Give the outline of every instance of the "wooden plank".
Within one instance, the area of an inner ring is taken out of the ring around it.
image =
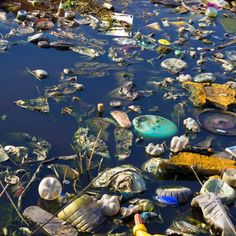
[[[44,226],[42,228],[46,233],[52,236],[76,236],[79,234],[78,233],[75,228],[71,225],[67,224],[66,223],[65,221],[61,220],[55,216],[55,217]],[[52,214],[37,206],[30,206],[24,210],[23,215],[28,219],[40,226],[41,226],[46,222],[53,216]]]

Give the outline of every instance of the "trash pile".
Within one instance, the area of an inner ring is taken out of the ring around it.
[[[119,1],[97,0],[5,0],[0,3],[0,50],[3,66],[11,64],[11,70],[3,73],[21,77],[20,83],[15,77],[12,92],[4,91],[7,80],[1,80],[3,97],[13,106],[0,115],[2,130],[0,145],[0,235],[55,235],[59,236],[94,235],[124,236],[133,235],[221,235],[230,236],[236,235],[235,221],[236,179],[236,80],[236,1],[214,0],[157,0],[143,1],[125,0]],[[18,74],[19,64],[22,71]],[[31,57],[30,64],[25,63]],[[15,54],[18,58],[15,64]]]

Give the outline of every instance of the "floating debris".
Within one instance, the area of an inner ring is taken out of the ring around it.
[[[202,222],[198,222],[198,221],[190,217],[186,219],[179,218],[175,220],[167,230],[166,233],[167,235],[171,235],[175,234],[179,235],[183,234],[184,235],[197,235],[201,233],[203,233],[207,234],[208,232],[208,228]]]
[[[120,213],[122,217],[122,218],[126,218],[139,212],[140,210],[140,206],[129,205],[128,207],[121,207],[120,212]]]
[[[82,232],[93,233],[97,232],[101,229],[102,223],[104,223],[107,219],[107,218],[102,212],[100,208],[91,196],[85,194],[73,201],[60,212],[59,211],[58,217],[59,219],[64,220],[72,225]]]
[[[49,87],[45,89],[45,96],[47,97],[51,97],[57,101],[59,102],[59,101],[63,100],[66,95],[74,93],[78,91],[80,91],[84,90],[84,86],[82,84],[71,82],[67,83],[64,83],[50,87]]]
[[[119,90],[119,94],[123,97],[125,97],[125,98],[130,100],[134,100],[138,99],[139,95],[140,97],[139,93],[134,91],[135,87],[136,87],[134,83],[131,81],[129,82],[128,82],[122,86]]]
[[[149,143],[148,146],[145,147],[145,149],[146,153],[152,156],[159,156],[164,153],[164,143],[160,144],[158,144],[154,145],[153,143]]]
[[[43,113],[48,113],[49,111],[49,106],[47,98],[41,97],[39,97],[39,98],[27,100],[19,100],[15,101],[15,104],[18,106],[26,109],[39,111]]]
[[[197,122],[197,120],[196,122],[193,118],[189,117],[187,118],[183,121],[183,123],[184,125],[187,130],[191,132],[196,133],[200,131],[200,128]]]
[[[212,175],[219,174],[224,170],[226,165],[229,168],[234,168],[235,170],[235,161],[231,160],[223,159],[218,157],[210,156],[203,155],[195,153],[182,152],[170,158],[168,164],[172,165],[173,163],[173,168],[177,168],[175,169],[182,168],[182,174],[184,170],[188,170],[192,172],[191,167],[192,165],[196,172],[201,174]],[[167,163],[163,163],[164,165]]]
[[[193,80],[194,82],[203,83],[210,82],[214,82],[216,78],[213,73],[204,73],[200,74],[194,77]]]
[[[122,128],[129,128],[133,125],[132,124],[128,117],[126,113],[121,111],[113,111],[109,113],[111,114],[111,115],[117,122]]]
[[[169,206],[178,207],[179,203],[178,205],[178,201],[176,197],[170,196],[156,196],[155,199],[159,204],[161,204]]]
[[[76,46],[78,47],[70,47],[71,50],[80,54],[88,56],[94,58],[100,55],[95,49],[85,47],[81,46]]]
[[[100,28],[99,31],[104,34],[107,35],[116,36],[127,37],[131,37],[132,31],[131,33],[131,29],[133,22],[133,16],[131,15],[121,13],[117,13],[113,12],[109,19],[106,18],[102,19],[102,23]]]
[[[163,197],[164,196],[175,197],[178,201],[178,203],[183,204],[187,202],[191,197],[192,196],[192,192],[190,188],[179,186],[163,186],[165,187],[161,187],[156,190],[156,194],[159,196]]]
[[[1,39],[0,40],[0,52],[2,53],[8,51],[10,47],[9,41]]]
[[[32,221],[42,227],[45,232],[50,235],[56,235],[61,236],[65,235],[72,236],[77,236],[78,232],[71,225],[67,224],[64,223],[66,222],[59,219],[43,209],[37,206],[30,206],[24,210],[23,215],[28,219]],[[48,221],[50,221],[46,224],[44,223]]]
[[[155,175],[161,173],[165,172],[164,171],[164,169],[162,169],[162,164],[165,164],[165,162],[168,162],[160,158],[155,158],[157,157],[150,159],[142,165],[142,169],[146,172],[151,173]]]
[[[142,109],[140,106],[137,106],[131,105],[127,107],[130,108],[128,109],[134,112],[141,113]]]
[[[98,206],[101,208],[103,214],[107,216],[113,216],[117,215],[120,209],[119,197],[117,196],[110,196],[106,194],[104,194],[101,199],[97,201]]]
[[[227,169],[224,172],[222,177],[223,181],[225,181],[229,186],[234,187],[236,186],[236,170],[234,169],[229,169],[231,168]]]
[[[199,124],[204,128],[210,132],[222,135],[231,136],[235,136],[236,134],[236,117],[234,113],[232,112],[228,112],[219,110],[211,109],[207,109],[205,110],[199,114],[198,119]]]
[[[39,80],[44,79],[48,77],[48,73],[44,70],[41,69],[31,70],[28,68],[27,67],[27,71],[33,75],[33,76]]]
[[[134,117],[133,124],[135,129],[139,135],[144,137],[151,138],[165,138],[173,136],[177,131],[177,128],[175,124],[171,121],[163,117],[152,115],[143,115],[135,118]]]
[[[146,189],[146,185],[140,170],[130,165],[121,165],[121,166],[109,169],[102,173],[99,177],[93,184],[94,187],[100,187],[98,188],[105,187],[110,187],[115,190],[121,192],[142,192]]]
[[[230,160],[216,156],[209,156],[196,153],[186,152],[181,152],[168,159],[156,158],[152,158],[143,164],[142,169],[153,174],[168,173],[178,173],[183,175],[192,173],[193,175],[193,170],[199,174],[208,176],[221,174],[224,170],[226,165],[230,169],[235,169],[235,160]]]
[[[32,36],[29,36],[28,38],[28,42],[35,43],[37,43],[41,41],[50,41],[50,35],[45,33],[38,33]]]
[[[206,193],[203,195],[201,195],[194,198],[191,203],[192,206],[198,206],[202,209],[203,215],[206,221],[217,228],[221,229],[224,236],[225,235],[235,235],[236,233],[234,226],[231,221],[227,214],[223,205],[220,199],[213,193]]]
[[[228,110],[228,106],[232,105],[236,103],[236,91],[225,84],[217,84],[201,83],[189,82],[190,81],[182,83],[183,88],[187,89],[190,93],[190,99],[196,107],[203,107],[207,104],[210,104],[215,106],[224,110]]]
[[[49,43],[49,47],[53,47],[52,48],[65,50],[72,49],[72,48],[74,45],[73,43],[61,40],[57,40],[59,41],[54,41]],[[37,45],[39,46],[40,41]],[[42,40],[41,43],[43,42]]]
[[[236,45],[234,17],[236,10],[236,1],[214,0],[208,1],[190,0],[113,1],[81,0],[9,0],[0,2],[0,52],[2,56],[2,110],[0,118],[2,128],[2,139],[0,147],[0,173],[1,197],[0,235],[21,235],[42,234],[75,236],[79,234],[121,236],[147,234],[147,227],[155,234],[153,220],[162,224],[161,230],[167,235],[205,235],[212,234],[228,236],[235,235],[235,231],[221,204],[226,203],[232,215],[236,212],[231,204],[235,199],[235,191],[230,187],[235,187],[236,149],[234,138],[236,133],[235,124],[236,84],[235,79]],[[53,142],[53,151],[47,140],[25,133],[4,134],[24,127]],[[23,111],[14,106],[7,106],[23,93],[22,99],[15,102],[20,107],[45,113],[52,111],[45,117],[38,113]],[[202,207],[202,211],[191,209],[188,201],[195,195],[201,195],[192,201]],[[28,80],[23,71],[26,64],[28,72],[38,80]],[[73,149],[74,154],[61,156],[50,156],[60,152],[69,152]],[[24,216],[34,224],[28,224],[21,215],[22,206],[26,208]],[[15,219],[12,209],[16,211],[25,226]],[[131,227],[133,214],[139,214],[135,216],[135,225],[133,233]],[[215,197],[201,200],[210,191]],[[30,205],[27,201],[31,196],[33,205],[39,205],[44,209]],[[70,132],[75,132],[70,143]],[[158,206],[165,206],[165,213],[161,215],[164,211]],[[195,192],[190,191],[195,182]],[[184,182],[188,187],[178,186]],[[7,92],[11,86],[13,94]],[[16,114],[18,123],[13,119]],[[77,123],[77,130],[73,130]],[[197,183],[196,178],[203,187]]]
[[[11,158],[15,162],[23,164],[28,162],[37,161],[42,161],[46,159],[50,149],[51,149],[51,145],[44,139],[39,137],[32,136],[31,134],[25,133],[12,133],[9,137],[12,143],[23,144],[26,146],[20,146],[8,145],[4,147],[5,150]]]
[[[1,144],[0,146],[0,162],[4,162],[8,160],[9,158],[9,157],[2,146]]]
[[[162,67],[175,74],[180,72],[187,67],[187,63],[182,60],[174,58],[171,58],[164,60],[161,64]]]
[[[220,20],[220,21],[224,28],[226,32],[234,34],[235,32],[236,34],[235,19],[236,18],[227,17],[225,17]]]
[[[235,62],[236,60],[236,51],[226,51],[226,55],[230,61],[231,61]]]
[[[34,29],[31,27],[28,26],[25,26],[17,28],[17,30],[20,34],[25,35],[26,34],[30,34],[34,33]]]
[[[60,184],[59,180],[54,177],[47,177],[43,179],[42,179],[38,187],[38,191],[41,198],[47,200],[54,200],[58,198],[61,194],[62,190],[61,182]]]
[[[152,3],[157,4],[158,3],[159,4],[163,4],[161,5],[175,7],[182,5],[178,2],[173,0],[151,0]]]
[[[170,148],[171,152],[176,153],[181,151],[185,149],[189,143],[189,138],[187,136],[183,135],[181,136],[174,136],[172,139],[170,144]]]
[[[126,129],[122,128],[115,128],[114,133],[115,140],[116,144],[116,156],[121,160],[123,160],[129,157],[131,153],[131,149],[133,140],[133,133],[130,131]]]
[[[89,128],[80,127],[75,133],[74,136],[74,143],[76,148],[79,154],[80,153],[86,152],[91,153],[94,149],[94,153],[101,156],[106,158],[110,158],[110,156],[107,145],[106,144],[101,138],[97,140],[97,144],[98,145],[94,146],[96,139],[96,135],[95,137],[92,133],[91,135],[90,132]]]
[[[114,41],[120,45],[135,45],[136,44],[136,40],[135,40],[131,38],[121,37],[123,38],[117,37],[119,38],[113,38]]]
[[[187,82],[188,81],[192,81],[192,76],[189,74],[183,75],[185,74],[180,74],[177,78],[176,76],[176,80],[180,82],[181,83]]]
[[[217,197],[221,199],[222,203],[228,204],[233,202],[234,201],[236,197],[235,190],[222,180],[218,178],[209,178],[203,185],[200,191],[201,194],[204,194],[210,192],[214,193]]]
[[[114,100],[110,102],[110,106],[114,108],[120,108],[122,105],[121,101],[115,100]]]

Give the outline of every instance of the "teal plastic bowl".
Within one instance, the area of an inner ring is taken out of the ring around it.
[[[144,115],[134,118],[132,122],[135,130],[140,136],[148,138],[168,138],[174,136],[177,132],[178,130],[176,124],[171,121],[163,117],[154,115]]]

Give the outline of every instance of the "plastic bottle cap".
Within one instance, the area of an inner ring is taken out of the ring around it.
[[[182,54],[183,53],[179,50],[175,50],[175,55],[177,56],[181,56]]]
[[[103,103],[99,103],[98,102],[97,107],[98,112],[103,112],[104,108],[104,104]]]
[[[159,39],[158,42],[159,44],[166,45],[170,45],[171,44],[168,40],[164,39]]]

